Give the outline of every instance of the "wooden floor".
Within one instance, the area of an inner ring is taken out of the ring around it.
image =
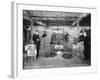
[[[64,67],[79,67],[86,66],[90,66],[89,63],[89,61],[85,61],[81,59],[76,56],[74,56],[70,59],[65,59],[61,56],[63,55],[61,54],[59,55],[58,55],[54,57],[50,57],[48,58],[44,57],[40,57],[36,60],[30,61],[25,64],[24,65],[24,69],[30,69],[43,68],[51,68]]]

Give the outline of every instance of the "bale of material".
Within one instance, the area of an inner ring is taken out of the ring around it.
[[[44,57],[55,57],[57,54],[53,52],[49,53],[46,53]]]
[[[73,57],[72,54],[64,54],[61,56],[65,59],[71,59]]]

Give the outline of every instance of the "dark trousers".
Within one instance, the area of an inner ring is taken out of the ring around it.
[[[84,55],[85,60],[90,60],[91,58],[91,50],[90,45],[85,45],[84,48],[84,53],[83,51]]]
[[[40,57],[39,56],[40,44],[38,44],[40,43],[36,44],[37,53],[36,58]]]

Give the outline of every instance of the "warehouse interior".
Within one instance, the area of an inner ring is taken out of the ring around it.
[[[89,31],[91,30],[91,15],[90,13],[86,13],[68,12],[52,11],[48,11],[32,10],[23,10],[23,65],[23,69],[27,69],[42,68],[48,68],[65,67],[75,67],[90,66],[91,64],[91,59],[85,61],[84,58],[83,52],[84,48],[83,42],[82,42],[79,44],[78,44],[78,48],[76,49],[73,48],[73,45],[76,45],[78,42],[78,39],[81,31],[85,31],[88,32],[89,37],[91,37],[91,35]],[[34,34],[36,30],[38,30],[40,38],[40,43],[39,58],[35,60],[33,59],[35,58],[30,59],[30,57],[26,62],[26,56],[24,56],[24,54],[28,54],[27,53],[24,48],[26,44],[32,44],[34,43],[32,39],[33,35]],[[46,38],[44,38],[42,37],[45,31],[46,35]],[[66,37],[67,34],[67,39]]]

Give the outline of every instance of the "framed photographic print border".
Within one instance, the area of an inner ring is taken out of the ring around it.
[[[12,72],[11,70],[11,76],[15,78],[20,77],[31,77],[46,76],[63,75],[75,73],[79,73],[94,72],[96,71],[96,57],[95,48],[96,44],[95,46],[95,41],[93,41],[93,37],[96,36],[93,34],[95,34],[96,18],[96,8],[91,8],[81,7],[65,6],[48,5],[41,5],[37,4],[25,3],[12,2],[12,52],[11,56],[12,60],[11,65],[12,67],[11,68]],[[22,40],[22,29],[23,25],[22,27],[23,22],[22,21],[23,17],[22,12],[24,9],[27,10],[36,10],[55,11],[72,12],[89,13],[91,13],[91,29],[92,27],[91,36],[91,66],[85,67],[77,67],[71,68],[73,67],[69,68],[67,67],[65,68],[66,67],[58,68],[38,69],[23,70],[22,51],[23,50],[22,45],[23,41]]]

